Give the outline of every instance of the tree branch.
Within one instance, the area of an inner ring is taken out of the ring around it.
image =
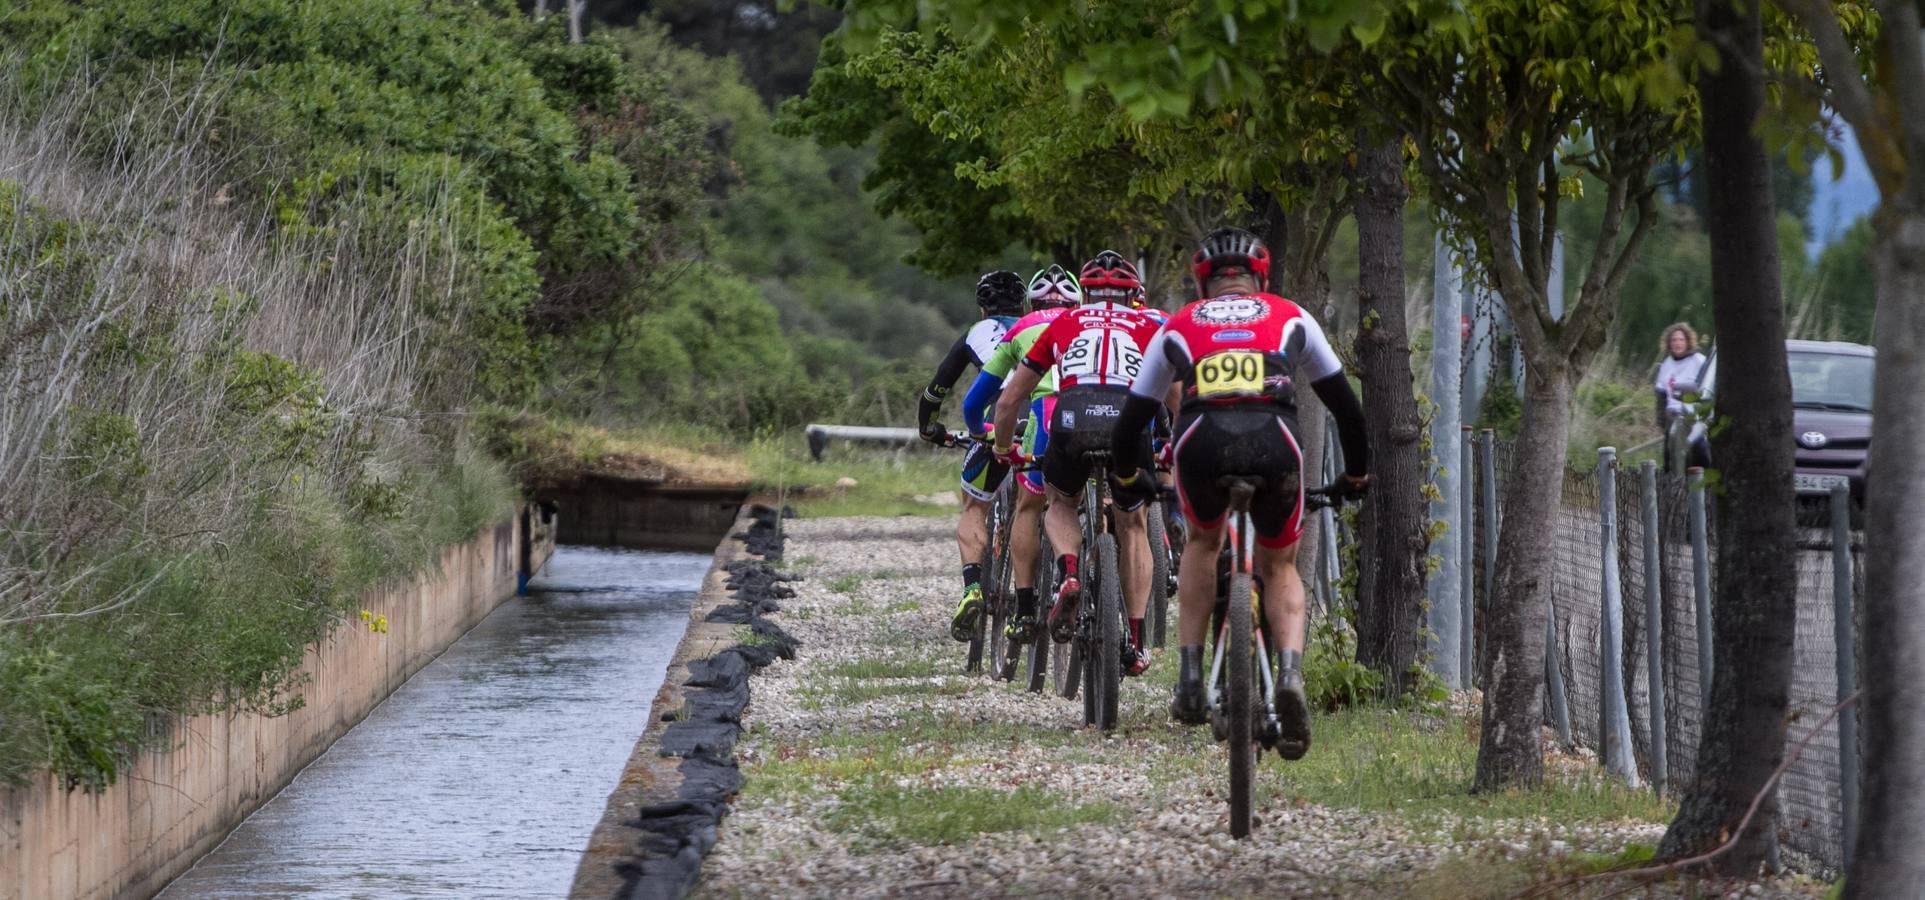
[[[1896,187],[1903,179],[1904,158],[1897,144],[1897,137],[1877,113],[1874,96],[1862,78],[1854,50],[1839,25],[1835,10],[1828,0],[1774,0],[1780,8],[1792,16],[1812,35],[1823,66],[1831,103],[1850,124],[1867,162],[1882,190]],[[1888,21],[1882,26],[1888,30],[1896,25]]]

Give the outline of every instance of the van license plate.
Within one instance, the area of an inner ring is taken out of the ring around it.
[[[1794,475],[1794,486],[1797,493],[1804,494],[1829,494],[1834,486],[1849,486],[1848,476],[1838,475],[1804,474],[1799,473]]]

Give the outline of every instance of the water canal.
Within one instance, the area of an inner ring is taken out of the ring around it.
[[[523,596],[505,603],[389,698],[160,896],[169,900],[248,897],[558,897],[566,894],[585,845],[650,713],[647,707],[686,628],[688,610],[712,559],[703,554],[570,547],[560,548]]]

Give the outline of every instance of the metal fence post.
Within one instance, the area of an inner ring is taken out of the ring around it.
[[[1834,577],[1833,581],[1836,693],[1839,702],[1843,702],[1857,687],[1855,644],[1853,561],[1851,551],[1851,500],[1848,486],[1838,485],[1833,488],[1830,499]],[[1859,796],[1857,713],[1855,707],[1840,710],[1837,718],[1844,864],[1849,869],[1857,835]]]
[[[1487,598],[1496,598],[1496,560],[1499,531],[1499,519],[1497,499],[1497,471],[1495,461],[1495,447],[1494,430],[1487,428],[1480,433],[1482,452],[1480,500],[1482,505],[1479,516],[1485,538],[1484,543],[1485,549],[1482,563],[1483,581]],[[1563,732],[1567,744],[1569,736],[1567,727]],[[1479,669],[1481,673],[1481,656]]]
[[[1708,551],[1707,523],[1704,469],[1692,466],[1688,472],[1689,530],[1693,553],[1695,611],[1700,681],[1699,686],[1699,709],[1709,709],[1714,670],[1714,647],[1711,606],[1710,565]]]
[[[1460,512],[1462,523],[1460,542],[1461,605],[1460,674],[1461,686],[1466,689],[1473,686],[1475,679],[1475,588],[1474,584],[1476,508],[1474,465],[1473,429],[1467,425],[1462,427],[1460,470],[1463,474],[1460,498]]]
[[[1668,778],[1668,752],[1662,660],[1663,635],[1662,560],[1658,529],[1658,493],[1657,462],[1645,459],[1640,465],[1645,586],[1650,755],[1654,791],[1662,797]]]
[[[1635,787],[1639,777],[1631,751],[1631,735],[1623,681],[1622,658],[1623,635],[1622,600],[1617,548],[1616,450],[1610,446],[1598,449],[1597,474],[1600,492],[1602,596],[1602,612],[1600,634],[1600,757],[1608,770]]]
[[[1547,688],[1549,694],[1553,726],[1559,737],[1561,746],[1569,748],[1574,745],[1568,702],[1568,695],[1562,672],[1557,635],[1557,622],[1555,601],[1547,604],[1545,637],[1546,645],[1545,657]]]

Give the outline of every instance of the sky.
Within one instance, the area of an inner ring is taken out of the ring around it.
[[[1875,208],[1878,202],[1877,189],[1848,126],[1839,121],[1837,127],[1844,133],[1839,143],[1845,160],[1843,174],[1834,182],[1832,168],[1826,161],[1813,166],[1812,179],[1816,191],[1810,211],[1811,239],[1807,247],[1808,254],[1815,257],[1824,245],[1834,240],[1859,217]]]

